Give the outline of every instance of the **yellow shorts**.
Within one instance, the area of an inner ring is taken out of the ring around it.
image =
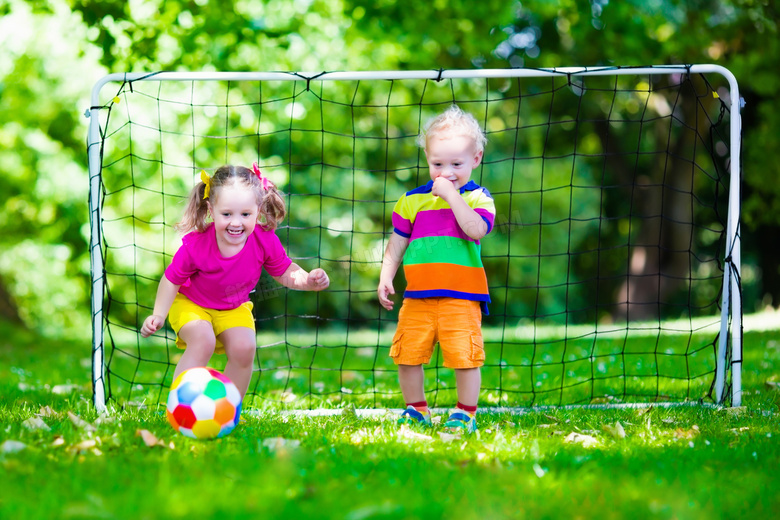
[[[180,293],[175,298],[171,306],[168,317],[171,326],[177,335],[176,344],[179,349],[186,349],[186,343],[179,338],[178,333],[183,326],[191,321],[203,320],[211,323],[216,337],[216,353],[224,353],[224,346],[219,339],[219,335],[227,329],[235,327],[246,327],[255,330],[255,322],[252,312],[253,306],[252,302],[246,302],[234,309],[228,310],[218,310],[210,309],[199,306]]]
[[[477,368],[483,366],[485,357],[481,323],[482,316],[480,302],[445,297],[420,299],[405,298],[399,313],[399,321],[390,352],[395,364],[418,365],[429,363],[435,344],[439,343],[443,356],[445,367],[457,369]]]

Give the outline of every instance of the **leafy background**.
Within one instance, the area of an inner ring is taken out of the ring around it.
[[[716,63],[725,66],[737,76],[746,105],[742,114],[744,131],[743,278],[747,311],[777,304],[780,289],[776,241],[765,239],[778,231],[778,165],[767,152],[778,147],[777,7],[771,2],[745,1],[542,1],[512,2],[488,0],[476,4],[460,0],[423,2],[310,0],[246,1],[38,1],[0,0],[0,49],[5,57],[0,64],[0,228],[0,316],[49,335],[82,334],[89,329],[89,281],[86,132],[90,90],[96,81],[109,72],[173,70],[258,70],[269,71],[380,70]]]

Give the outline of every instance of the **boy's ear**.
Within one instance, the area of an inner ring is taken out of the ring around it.
[[[472,168],[473,169],[477,167],[481,162],[483,157],[483,151],[479,151],[475,153],[474,158],[474,162]]]

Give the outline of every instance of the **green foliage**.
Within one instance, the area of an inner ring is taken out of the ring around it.
[[[85,121],[80,115],[90,106],[89,92],[95,81],[107,72],[171,70],[307,70],[428,69],[519,66],[624,65],[715,62],[734,71],[747,103],[743,116],[746,195],[744,199],[743,238],[757,253],[743,255],[756,276],[744,278],[749,295],[780,294],[780,283],[768,276],[776,270],[773,254],[763,255],[750,234],[761,226],[762,237],[776,232],[779,199],[776,165],[765,151],[776,148],[780,114],[777,91],[780,81],[774,73],[780,52],[777,34],[777,7],[773,3],[741,0],[684,2],[679,0],[591,2],[532,0],[527,2],[483,1],[418,2],[413,7],[402,1],[365,2],[361,0],[171,1],[61,0],[3,0],[0,44],[4,57],[0,69],[0,162],[4,174],[0,179],[1,202],[0,273],[28,325],[53,333],[86,329],[89,283],[87,240]],[[40,287],[66,287],[66,291],[56,303],[40,292]],[[55,270],[36,267],[39,258],[53,259]],[[17,261],[21,254],[31,255],[26,262]]]

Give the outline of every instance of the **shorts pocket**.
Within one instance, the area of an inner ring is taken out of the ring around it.
[[[396,358],[400,355],[402,339],[404,334],[400,333],[401,334],[395,333],[392,344],[390,350],[390,357]]]
[[[471,361],[483,363],[485,359],[484,343],[482,335],[472,334],[471,337]]]

